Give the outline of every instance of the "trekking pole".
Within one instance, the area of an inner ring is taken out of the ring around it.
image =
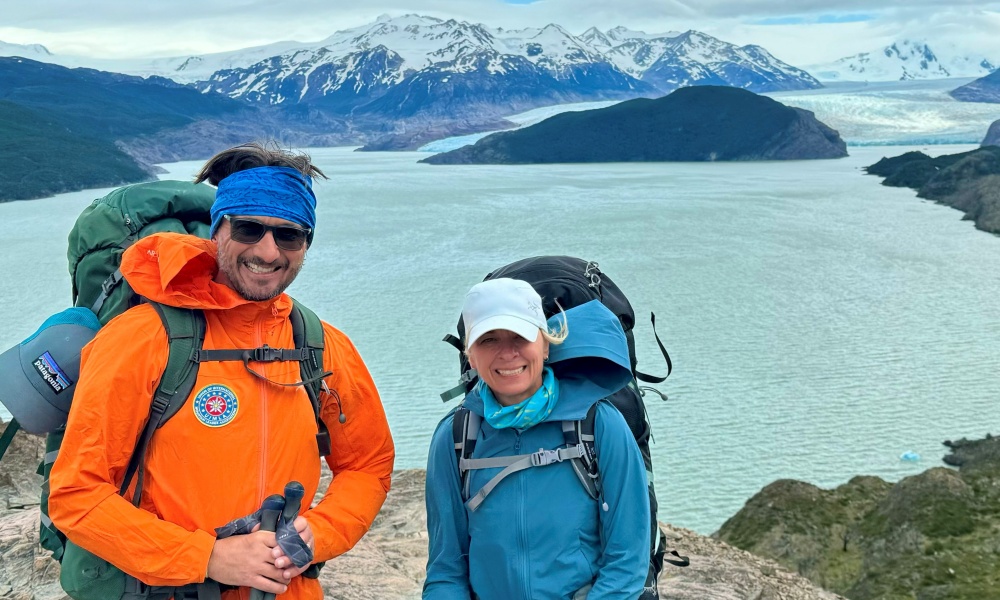
[[[293,521],[296,517],[300,508],[301,500],[304,495],[304,487],[299,482],[294,481],[287,483],[284,489],[284,504],[280,514],[281,521]],[[272,593],[267,593],[263,595],[263,600],[276,600],[276,595]]]
[[[262,505],[261,524],[260,530],[273,532],[276,531],[278,520],[280,518],[285,503],[284,498],[280,495],[275,494],[265,499]],[[275,594],[266,593],[263,591],[255,588],[251,590],[250,600],[265,600],[268,596],[272,599],[275,598]]]
[[[284,495],[285,503],[281,515],[283,520],[292,521],[296,518],[300,509],[301,501],[304,495],[304,488],[302,484],[296,481],[291,481],[284,487]]]

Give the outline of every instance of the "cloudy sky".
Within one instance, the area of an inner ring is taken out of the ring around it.
[[[225,51],[286,40],[317,42],[333,32],[369,23],[384,13],[393,16],[411,13],[475,22],[512,29],[556,23],[577,34],[594,25],[603,30],[620,25],[650,33],[694,28],[733,43],[762,45],[782,60],[798,65],[815,64],[878,48],[899,39],[926,39],[934,45],[950,44],[1000,59],[1000,2],[961,0],[917,0],[874,2],[859,0],[357,0],[350,2],[323,0],[181,0],[144,2],[133,0],[4,0],[0,18],[0,41],[20,44],[41,43],[54,53],[105,58],[177,56]]]

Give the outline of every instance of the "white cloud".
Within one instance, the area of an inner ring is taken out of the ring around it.
[[[292,3],[269,0],[177,0],[168,3],[113,0],[36,0],[28,2],[5,2],[0,40],[20,44],[42,43],[55,53],[108,58],[187,55],[236,49],[285,40],[315,42],[339,30],[372,22],[381,14],[398,15],[412,13],[477,22],[509,29],[557,23],[578,34],[590,26],[605,28],[620,25],[649,32],[697,29],[734,43],[762,45],[782,60],[799,65],[818,63],[877,48],[902,37],[961,41],[963,47],[980,45],[986,53],[998,54],[995,31],[1000,31],[1000,2],[950,0],[943,9],[939,0],[914,0],[879,3],[876,10],[865,0],[706,0],[697,2],[670,0],[543,0],[530,4],[511,5],[501,0],[369,0],[348,5],[321,0],[298,0]],[[793,18],[804,21],[846,14],[872,16],[868,21],[828,24],[763,25],[759,22]]]

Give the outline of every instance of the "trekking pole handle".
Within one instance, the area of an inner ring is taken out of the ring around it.
[[[275,494],[265,499],[262,505],[261,524],[260,530],[273,532],[276,531],[278,521],[281,515],[285,503],[284,498],[280,495]],[[256,588],[251,590],[250,600],[274,600],[277,596],[272,593],[267,593]]]
[[[304,486],[300,483],[296,481],[291,481],[284,487],[284,507],[281,515],[283,520],[291,521],[295,519],[299,512],[301,505],[301,501],[304,495]]]

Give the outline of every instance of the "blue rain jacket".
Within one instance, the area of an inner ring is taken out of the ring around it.
[[[642,591],[648,567],[650,523],[646,473],[639,449],[621,414],[607,402],[598,404],[595,421],[595,443],[604,498],[592,500],[568,461],[518,472],[503,479],[474,513],[464,506],[452,430],[453,415],[448,415],[436,428],[431,444],[427,471],[426,496],[429,539],[429,557],[423,599],[471,599],[473,592],[480,600],[570,600],[578,590],[592,584],[587,600],[634,600]],[[618,319],[597,300],[566,310],[569,334],[564,344],[550,346],[550,365],[560,382],[559,400],[548,420],[526,430],[494,429],[484,420],[472,458],[515,455],[564,446],[561,421],[583,419],[591,406],[626,385],[632,379],[627,344]],[[501,468],[470,471],[470,494],[475,495]],[[475,391],[465,398],[465,406],[483,416],[483,401]]]

